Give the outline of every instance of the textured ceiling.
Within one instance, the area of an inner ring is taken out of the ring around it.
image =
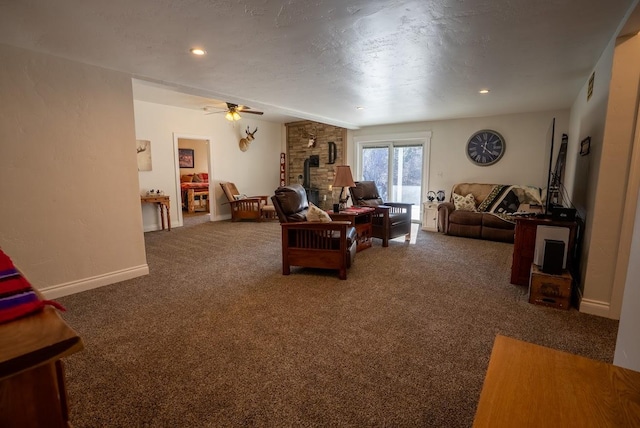
[[[158,88],[158,82],[195,97],[176,96],[191,108],[202,108],[212,99],[229,101],[264,110],[268,120],[303,118],[353,128],[370,125],[468,117],[569,107],[629,8],[633,0],[545,0],[430,0],[400,1],[344,0],[285,1],[253,0],[0,0],[0,42],[125,72],[154,85],[135,85],[136,98],[157,101],[169,92]],[[208,55],[197,58],[188,52],[194,45],[206,49]],[[490,89],[488,96],[477,93],[482,88]]]

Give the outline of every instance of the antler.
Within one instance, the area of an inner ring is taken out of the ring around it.
[[[257,132],[258,128],[257,126],[253,132],[250,132],[250,130],[249,126],[247,126],[247,130],[245,131],[247,135],[247,139],[250,141],[254,139],[254,134]]]

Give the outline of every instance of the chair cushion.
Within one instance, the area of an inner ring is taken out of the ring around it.
[[[235,200],[234,195],[239,195],[240,193],[234,183],[228,182],[221,182],[220,185],[223,190],[228,201],[230,202]]]
[[[355,183],[357,185],[354,187],[350,187],[350,191],[352,196],[354,205],[365,206],[373,206],[382,205],[383,203],[382,199],[379,194],[377,187],[374,181],[360,181]]]
[[[295,222],[306,221],[306,216],[309,206],[305,190],[302,186],[298,184],[280,187],[274,192],[274,196],[285,217],[287,222]]]

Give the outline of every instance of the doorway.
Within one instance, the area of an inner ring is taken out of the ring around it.
[[[187,227],[209,221],[214,218],[215,206],[215,196],[211,184],[213,180],[212,176],[211,159],[210,138],[205,136],[184,135],[174,134],[174,147],[176,166],[176,182],[178,210],[180,224]]]
[[[390,138],[380,141],[363,141],[357,142],[358,176],[360,180],[370,180],[375,182],[383,201],[403,202],[412,204],[412,221],[420,223],[423,188],[426,188],[423,177],[427,177],[428,139],[424,138],[414,138],[408,139]]]

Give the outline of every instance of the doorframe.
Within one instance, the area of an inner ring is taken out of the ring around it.
[[[182,196],[180,179],[179,154],[178,156],[179,139],[204,140],[207,142],[207,163],[209,182],[209,209],[210,221],[214,221],[216,208],[215,205],[215,193],[212,184],[214,182],[213,177],[213,164],[211,144],[212,146],[212,138],[209,136],[179,133],[173,132],[173,139],[174,163],[176,182],[176,190],[178,206],[178,220],[179,226],[183,226]]]
[[[420,143],[423,147],[422,184],[418,209],[419,213],[419,221],[422,222],[422,205],[429,187],[430,146],[432,131],[389,134],[358,136],[353,137],[355,154],[354,155],[355,171],[356,177],[362,177],[362,168],[361,155],[363,146],[371,146],[382,145],[396,142],[399,143]]]

